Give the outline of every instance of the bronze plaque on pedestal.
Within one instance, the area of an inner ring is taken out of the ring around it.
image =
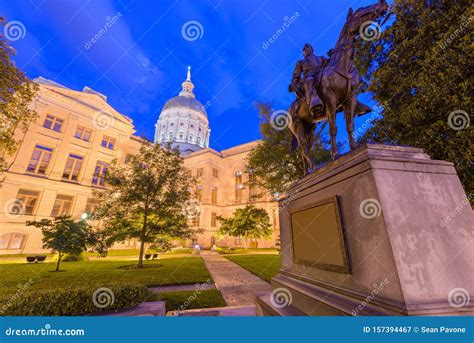
[[[294,262],[297,263],[332,271],[349,274],[350,270],[346,250],[337,197],[332,197],[317,202],[311,203],[291,211],[291,219],[293,243]]]

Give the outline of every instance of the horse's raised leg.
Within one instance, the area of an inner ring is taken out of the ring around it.
[[[354,114],[357,102],[356,96],[354,95],[353,95],[351,100],[347,102],[347,103],[344,107],[344,112],[346,124],[346,128],[348,136],[350,148],[352,150],[356,148],[356,145],[354,137]]]
[[[329,129],[331,140],[331,159],[334,160],[337,154],[337,150],[336,137],[337,133],[336,118],[336,108],[335,101],[330,100],[332,101],[329,101],[325,102],[325,115],[328,121],[329,125]]]

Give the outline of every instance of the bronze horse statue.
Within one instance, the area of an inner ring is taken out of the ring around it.
[[[301,96],[291,104],[289,111],[289,127],[293,135],[292,150],[294,151],[298,145],[304,161],[306,174],[315,167],[310,152],[313,142],[315,126],[318,122],[326,120],[329,124],[329,130],[331,138],[331,159],[335,159],[337,153],[336,136],[337,132],[336,119],[336,113],[343,110],[345,118],[347,131],[351,150],[355,148],[355,142],[353,134],[354,128],[354,115],[361,115],[370,112],[371,108],[357,101],[355,93],[360,83],[360,77],[353,64],[355,51],[355,39],[359,34],[362,25],[372,21],[386,13],[389,5],[384,0],[380,0],[376,4],[358,9],[355,12],[350,8],[344,25],[340,34],[335,48],[329,51],[329,60],[324,67],[319,84],[316,89],[323,103],[322,111],[316,114],[311,112],[305,98]]]

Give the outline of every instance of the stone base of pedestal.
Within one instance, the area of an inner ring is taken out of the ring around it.
[[[272,291],[257,296],[257,314],[264,315],[474,315],[474,229],[473,212],[452,163],[432,160],[420,149],[396,146],[366,145],[344,156],[293,185],[284,199],[279,202],[282,258],[282,266],[279,274],[272,279]]]

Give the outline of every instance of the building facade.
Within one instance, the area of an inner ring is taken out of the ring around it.
[[[30,125],[26,133],[16,132],[16,139],[21,143],[16,153],[8,159],[9,166],[3,175],[3,180],[0,184],[0,254],[30,253],[43,252],[41,230],[26,225],[26,221],[50,218],[61,215],[70,215],[78,219],[86,212],[93,212],[96,205],[92,199],[92,190],[104,187],[104,175],[113,159],[125,164],[128,155],[138,153],[141,139],[134,135],[135,129],[131,119],[117,111],[107,103],[107,97],[87,87],[80,91],[73,90],[49,80],[38,78],[39,90],[38,95],[31,105],[38,114],[37,120]],[[266,209],[272,219],[275,233],[271,240],[259,240],[258,247],[271,247],[275,245],[278,231],[277,204],[268,196],[257,197],[251,196],[257,191],[247,188],[243,171],[247,154],[256,143],[249,143],[219,152],[208,148],[210,131],[204,106],[198,107],[195,102],[183,102],[179,97],[194,99],[191,95],[193,86],[188,72],[188,78],[183,84],[183,90],[179,96],[167,102],[157,123],[155,139],[157,143],[165,143],[160,139],[161,134],[182,152],[186,166],[198,180],[196,192],[202,210],[189,224],[205,229],[193,241],[185,242],[186,245],[198,244],[203,247],[218,246],[243,246],[243,241],[228,237],[219,237],[216,232],[218,227],[216,216],[230,216],[235,209],[250,203]],[[116,244],[115,248],[133,248],[139,246],[134,240]],[[187,135],[180,136],[181,129]],[[163,132],[159,124],[164,124]],[[187,104],[192,107],[190,112]]]

